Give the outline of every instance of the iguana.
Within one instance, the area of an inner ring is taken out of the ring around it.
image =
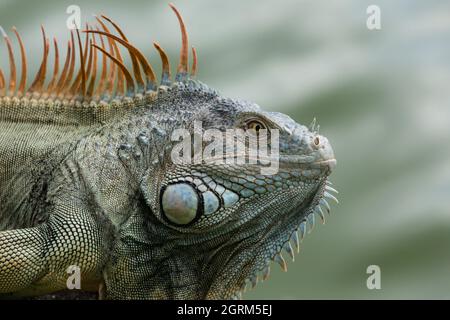
[[[33,82],[27,89],[27,70],[26,53],[19,33],[13,28],[20,47],[21,75],[17,76],[14,50],[10,39],[1,28],[7,46],[10,65],[9,82],[0,69],[0,256],[0,298],[38,296],[66,289],[69,267],[78,266],[81,276],[81,290],[96,292],[102,299],[220,299],[239,298],[245,287],[268,277],[271,260],[287,268],[282,251],[294,258],[293,243],[297,248],[306,231],[314,226],[316,213],[324,220],[322,207],[331,210],[325,198],[336,199],[328,177],[336,163],[332,148],[314,122],[309,128],[280,113],[262,111],[257,104],[225,97],[194,78],[197,68],[197,56],[194,47],[192,67],[188,67],[188,38],[184,22],[178,10],[171,4],[181,27],[182,45],[177,73],[172,81],[168,56],[158,43],[154,43],[163,63],[160,85],[148,60],[127,38],[118,25],[107,16],[97,16],[97,26],[86,25],[84,42],[78,30],[72,31],[63,66],[60,70],[57,40],[53,41],[55,54],[53,71],[49,69],[50,42],[42,28],[44,50],[42,62]],[[260,175],[260,164],[248,163],[172,163],[170,154],[176,143],[171,139],[174,129],[184,127],[192,131],[195,121],[201,121],[204,129],[216,128],[223,131],[234,128],[255,133],[277,129],[279,134],[279,171],[270,175]],[[125,48],[130,56],[132,72],[126,67],[119,47]]]

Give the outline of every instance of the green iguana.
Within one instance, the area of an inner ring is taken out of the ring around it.
[[[67,47],[65,62],[59,71],[58,43],[54,40],[54,69],[48,71],[50,43],[42,27],[44,50],[42,63],[31,85],[26,87],[27,71],[26,53],[20,35],[13,29],[20,45],[21,75],[18,81],[14,51],[11,40],[1,28],[8,50],[10,66],[9,82],[0,69],[0,298],[38,296],[66,289],[69,267],[79,267],[82,291],[97,292],[102,299],[220,299],[239,298],[246,285],[268,278],[270,261],[276,261],[286,271],[286,263],[282,251],[294,258],[293,243],[297,248],[306,231],[314,226],[316,213],[324,220],[322,206],[330,210],[326,197],[337,201],[328,177],[336,162],[332,149],[327,139],[319,134],[315,122],[308,128],[279,113],[262,111],[256,104],[222,97],[219,93],[194,78],[197,67],[197,56],[194,48],[192,67],[188,70],[188,38],[183,20],[176,8],[170,5],[179,20],[182,36],[180,60],[175,78],[171,80],[169,60],[164,50],[154,42],[162,61],[162,74],[159,86],[151,65],[143,54],[130,43],[118,25],[106,16],[96,17],[98,24],[94,27],[87,25],[83,42],[78,31],[72,32]],[[187,128],[191,133],[195,122],[201,122],[204,130],[215,128],[223,132],[231,128],[258,135],[273,129],[278,130],[279,169],[269,176],[260,173],[261,163],[174,163],[170,157],[177,142],[171,139],[176,128]],[[132,66],[132,73],[126,68],[119,46],[127,50]],[[52,73],[51,80],[46,80],[46,73]]]

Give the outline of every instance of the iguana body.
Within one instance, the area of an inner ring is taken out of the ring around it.
[[[286,269],[286,263],[281,255],[282,248],[293,255],[290,239],[298,244],[298,229],[302,238],[308,225],[312,226],[315,212],[323,215],[320,204],[329,207],[323,195],[333,198],[327,178],[335,164],[333,152],[326,139],[282,114],[263,112],[256,104],[224,98],[200,82],[190,79],[187,73],[187,38],[181,17],[174,8],[180,21],[184,40],[176,80],[171,83],[167,56],[157,44],[163,63],[162,85],[157,88],[151,67],[137,50],[128,43],[124,35],[112,36],[104,23],[102,39],[103,69],[99,85],[95,81],[97,62],[96,49],[79,46],[80,70],[74,71],[75,41],[70,42],[65,68],[44,87],[49,46],[46,37],[43,64],[30,89],[25,93],[23,81],[16,88],[15,69],[11,68],[9,88],[2,74],[0,85],[6,91],[0,101],[0,297],[36,296],[65,289],[68,276],[67,267],[74,265],[80,267],[83,291],[100,291],[100,297],[111,299],[151,299],[164,298],[215,299],[237,297],[247,282],[256,283],[257,279],[268,276],[268,265],[273,259]],[[261,176],[255,164],[174,164],[170,158],[174,143],[171,138],[174,128],[187,128],[192,131],[194,121],[201,121],[204,129],[250,128],[276,128],[280,133],[280,169],[275,175]],[[126,46],[132,58],[134,75],[130,74],[120,62],[120,56],[115,48],[119,43]],[[106,56],[115,61],[106,69]],[[125,91],[122,80],[128,82]],[[192,69],[196,70],[196,58]]]

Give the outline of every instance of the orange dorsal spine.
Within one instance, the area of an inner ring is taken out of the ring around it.
[[[103,15],[95,17],[98,25],[90,27],[87,23],[85,31],[72,30],[67,44],[63,67],[60,69],[60,61],[59,48],[56,38],[52,40],[54,54],[50,55],[50,41],[43,26],[41,28],[43,43],[43,53],[40,66],[31,84],[27,89],[26,83],[28,66],[25,47],[16,28],[12,28],[20,47],[20,60],[17,60],[11,40],[0,26],[0,32],[4,39],[8,51],[9,67],[9,78],[0,69],[0,105],[3,97],[14,97],[26,99],[32,98],[56,101],[76,101],[89,104],[103,102],[107,104],[113,100],[119,101],[125,97],[134,97],[139,94],[144,95],[154,93],[158,86],[156,77],[152,66],[142,52],[135,46],[131,44],[120,26],[109,17]],[[176,82],[189,80],[188,69],[188,37],[184,21],[178,10],[174,5],[170,5],[178,20],[180,26],[182,43],[180,51],[180,58],[175,79]],[[172,85],[169,57],[158,43],[154,42],[154,46],[159,54],[162,65],[161,85]],[[129,71],[125,63],[120,49],[122,46],[127,50],[131,60],[132,72]],[[193,58],[190,76],[195,76],[197,69],[197,51],[192,47]],[[18,83],[16,61],[20,61],[20,78]],[[46,77],[48,66],[52,66],[51,77]],[[98,55],[101,55],[101,68],[98,67]],[[81,38],[82,33],[85,37],[83,46]],[[111,31],[108,24],[112,27],[116,34]],[[98,75],[99,68],[102,72]]]

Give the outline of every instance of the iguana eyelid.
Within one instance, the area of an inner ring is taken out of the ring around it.
[[[276,123],[270,119],[266,118],[264,115],[258,114],[248,113],[250,114],[244,114],[241,119],[240,123],[238,123],[237,127],[245,127],[247,124],[253,122],[251,121],[256,121],[260,122],[264,125],[265,129],[269,130],[274,129],[283,130],[283,128],[281,127]]]

